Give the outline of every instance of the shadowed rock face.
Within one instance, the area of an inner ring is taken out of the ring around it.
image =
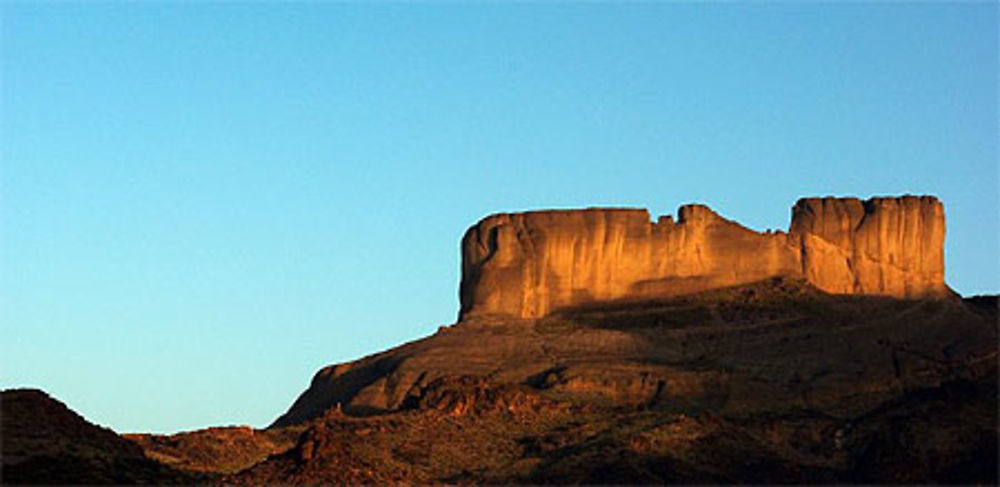
[[[489,216],[468,230],[462,242],[461,316],[500,314],[529,318],[543,317],[554,310],[608,301],[670,296],[750,283],[777,276],[799,277],[827,292],[842,294],[866,294],[908,298],[935,296],[949,293],[943,279],[944,212],[941,203],[934,197],[907,196],[896,198],[873,198],[863,202],[854,198],[807,198],[795,204],[789,233],[759,233],[727,220],[702,205],[681,206],[676,223],[669,215],[652,222],[644,209],[600,209],[543,211]]]

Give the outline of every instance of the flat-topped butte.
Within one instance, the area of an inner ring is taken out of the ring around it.
[[[559,309],[608,301],[664,297],[750,283],[777,276],[802,278],[823,291],[835,294],[859,294],[911,298],[943,296],[952,293],[944,281],[944,249],[945,225],[943,205],[933,196],[904,196],[900,197],[854,198],[803,198],[793,206],[789,232],[759,233],[722,217],[704,205],[686,205],[679,208],[677,221],[665,215],[652,222],[646,209],[598,208],[496,214],[483,219],[467,231],[462,241],[461,317],[498,314],[529,318],[539,318]]]

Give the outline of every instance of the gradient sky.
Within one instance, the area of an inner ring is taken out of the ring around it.
[[[673,213],[679,204],[701,202],[754,229],[787,228],[791,206],[800,196],[934,194],[945,202],[947,282],[964,295],[999,291],[997,3],[938,3],[482,4],[161,3],[2,3],[0,167],[0,306],[0,387],[40,386],[94,422],[125,432],[164,432],[228,424],[265,425],[284,412],[321,366],[357,358],[431,333],[454,320],[458,309],[459,240],[466,227],[492,212],[601,205],[648,207],[655,214]]]

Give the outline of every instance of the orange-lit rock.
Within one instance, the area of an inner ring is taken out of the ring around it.
[[[800,200],[793,209],[791,233],[802,237],[803,268],[807,280],[821,289],[834,293],[873,294],[907,298],[915,298],[945,293],[943,247],[945,234],[944,207],[934,196],[905,196],[896,198],[873,198],[863,202],[854,198],[813,198]]]
[[[467,231],[462,243],[461,316],[503,314],[529,318],[541,317],[557,309],[605,301],[675,295],[754,282],[774,276],[801,276],[825,292],[875,294],[909,298],[947,293],[943,278],[944,215],[942,206],[936,198],[907,196],[899,198],[874,198],[864,202],[853,198],[801,199],[794,207],[790,233],[759,233],[725,219],[703,205],[681,206],[676,223],[670,216],[660,217],[654,224],[644,209],[598,209],[542,211],[488,216]]]

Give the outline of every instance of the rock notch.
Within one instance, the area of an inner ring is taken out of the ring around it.
[[[469,229],[462,240],[461,318],[495,314],[539,318],[555,310],[609,301],[664,297],[750,283],[777,276],[801,278],[828,293],[879,295],[910,299],[943,296],[951,292],[945,284],[943,249],[945,230],[943,205],[936,197],[910,196],[868,198],[801,198],[793,207],[789,232],[759,233],[726,219],[702,204],[680,206],[676,223],[671,216],[662,216],[652,223],[646,209],[591,208],[582,210],[558,210],[490,215]]]

